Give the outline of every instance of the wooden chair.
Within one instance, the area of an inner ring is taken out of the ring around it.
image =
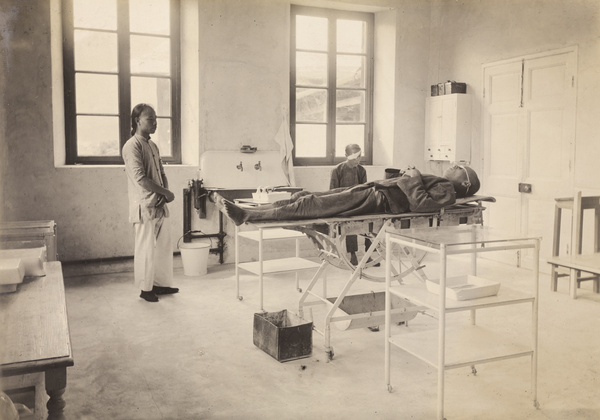
[[[578,191],[573,198],[556,198],[554,233],[552,256],[548,261],[551,266],[551,291],[557,291],[558,278],[568,276],[570,280],[570,296],[576,300],[576,291],[582,281],[594,281],[593,292],[600,293],[600,196],[582,197],[581,191]],[[562,209],[570,209],[572,214],[571,225],[571,247],[569,255],[559,256]],[[594,225],[593,250],[589,253],[582,253],[583,237],[583,216],[586,209],[594,209]],[[561,270],[568,269],[567,273]]]

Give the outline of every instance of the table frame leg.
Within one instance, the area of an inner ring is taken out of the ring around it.
[[[46,405],[48,412],[47,420],[64,420],[65,418],[63,411],[66,404],[65,400],[63,399],[63,395],[66,389],[67,377],[66,367],[62,367],[49,370],[45,372],[45,384],[46,392],[50,398],[49,399]]]

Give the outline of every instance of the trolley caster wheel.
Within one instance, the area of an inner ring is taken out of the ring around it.
[[[540,405],[538,401],[536,400],[535,399],[533,404],[535,408],[539,410],[540,409]]]
[[[387,385],[387,389],[389,393],[392,393],[393,392],[393,388],[392,385]]]
[[[297,290],[300,294],[301,293],[303,292],[302,288],[298,288]]]
[[[243,300],[243,296],[239,296],[237,297],[239,301],[242,301]]]
[[[475,366],[471,366],[471,370],[473,375],[477,375],[477,370]]]
[[[329,361],[333,360],[334,356],[334,352],[332,347],[331,350],[330,350],[326,352],[328,361]]]

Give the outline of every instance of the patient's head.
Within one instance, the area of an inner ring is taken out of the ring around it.
[[[346,154],[348,164],[352,167],[354,167],[359,166],[362,155],[362,151],[359,145],[357,144],[350,144],[346,146],[345,151],[345,156]]]
[[[480,189],[480,181],[475,171],[470,167],[459,165],[454,165],[446,170],[444,174],[444,178],[448,179],[453,185],[455,189],[457,198],[461,198],[473,195]]]

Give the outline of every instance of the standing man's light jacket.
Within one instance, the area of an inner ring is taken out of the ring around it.
[[[144,178],[147,178],[164,188],[163,182],[164,170],[158,149],[155,143],[140,136],[133,136],[127,141],[122,150],[122,155],[125,162],[125,166],[128,178],[129,214],[129,222],[134,223],[138,223],[144,220],[161,218],[169,216],[167,205],[156,206],[160,195],[144,188],[141,183]]]

